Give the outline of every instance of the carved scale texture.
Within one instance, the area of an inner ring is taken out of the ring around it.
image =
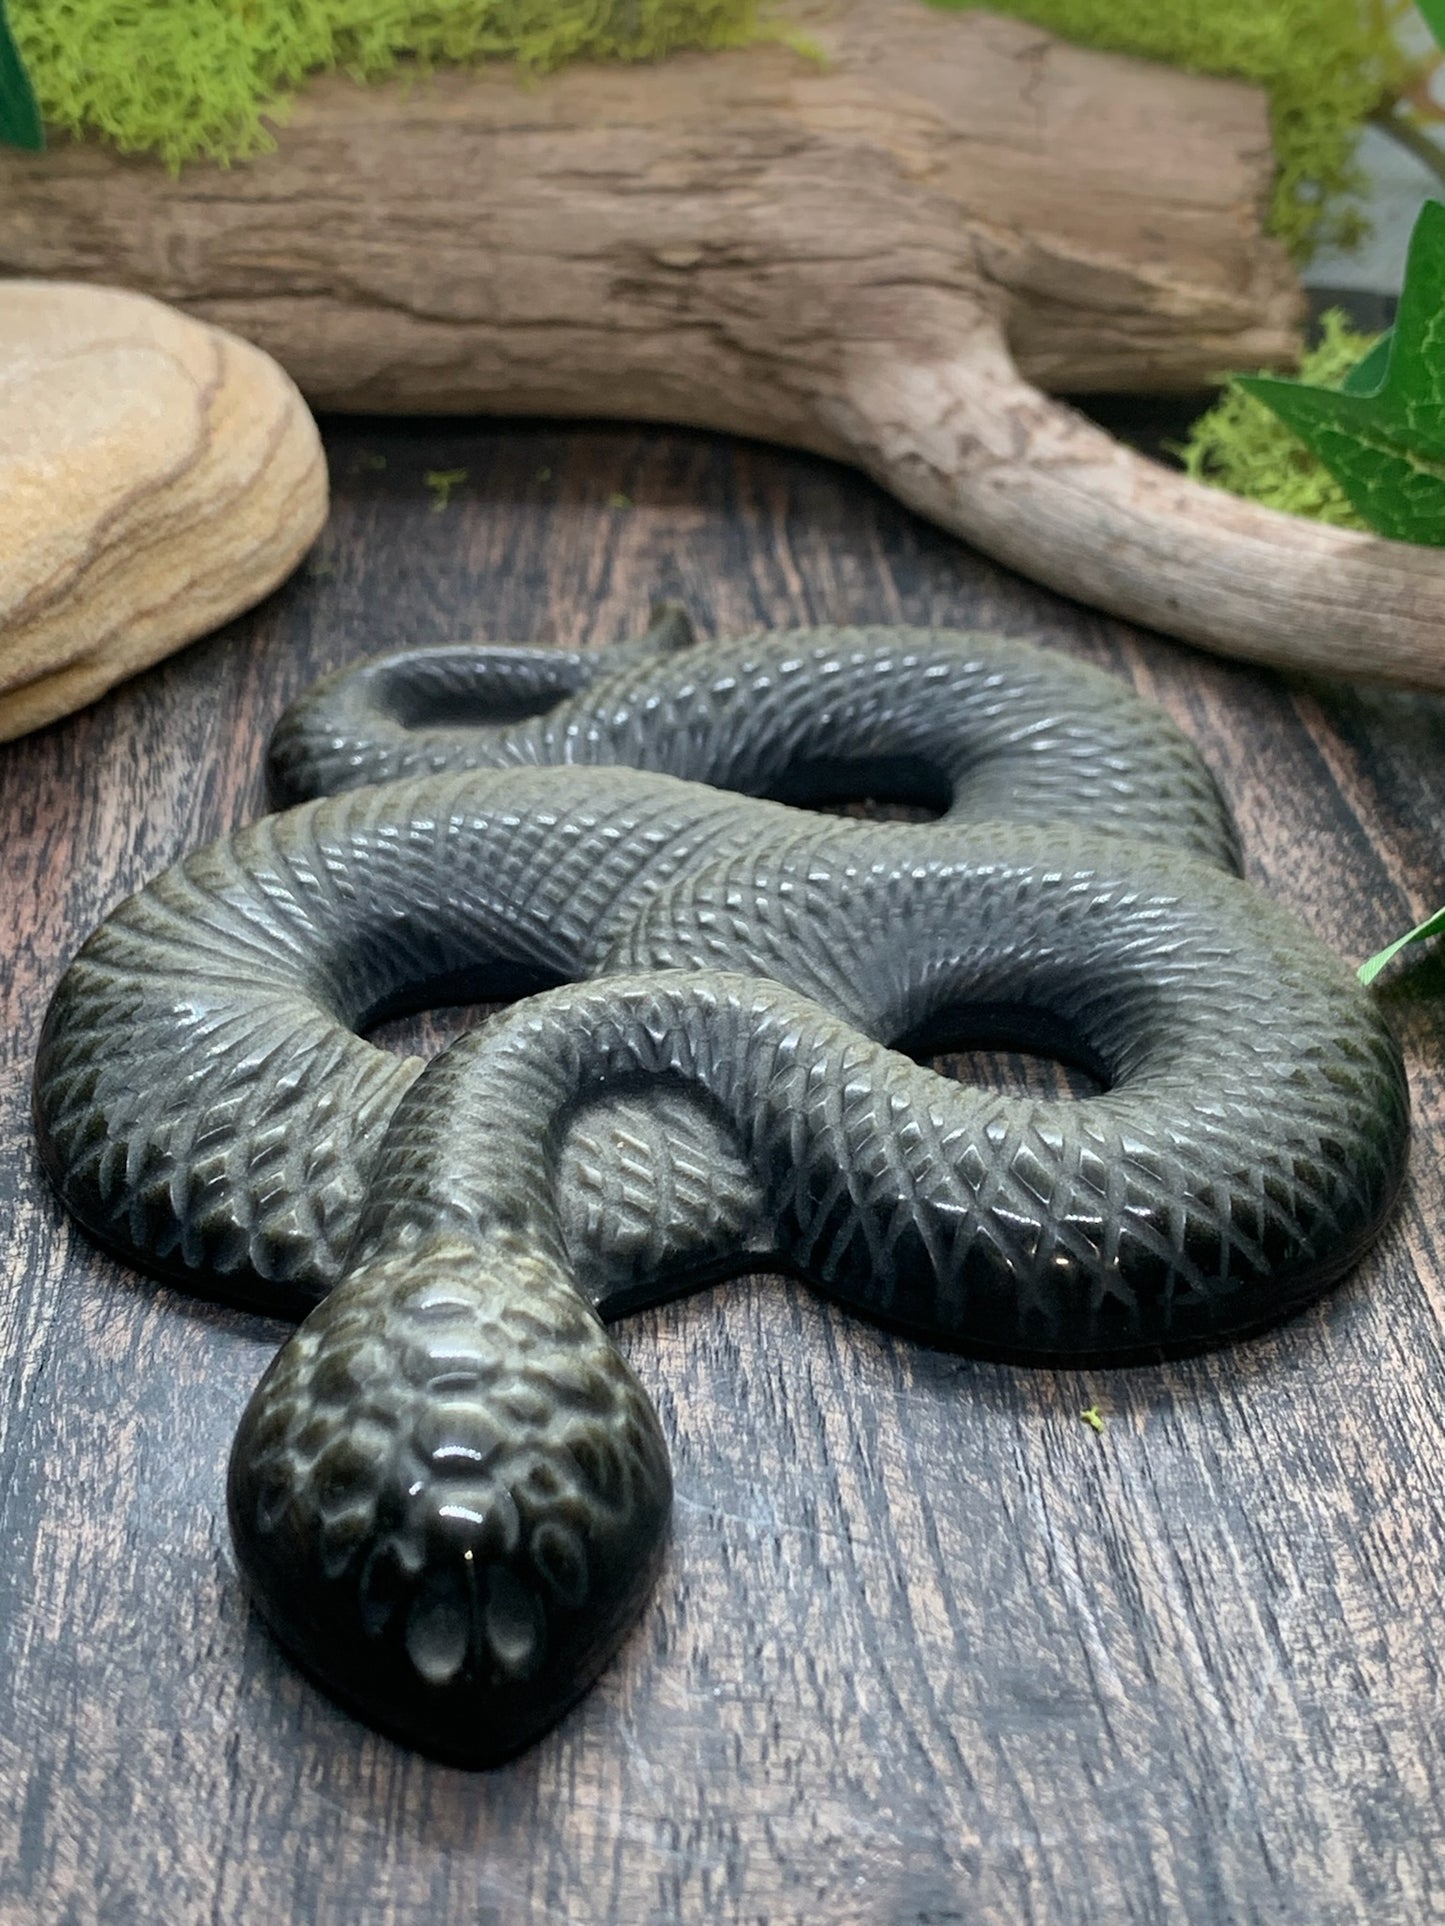
[[[1234,834],[1206,769],[1168,720],[1095,672],[1013,643],[925,631],[818,631],[703,647],[670,612],[639,643],[591,658],[475,646],[388,657],[326,681],[284,718],[273,745],[278,787],[309,800],[194,855],[112,914],[70,967],[48,1016],[35,1083],[40,1143],[59,1192],[91,1232],[140,1263],[240,1297],[316,1306],[256,1391],[232,1453],[230,1516],[244,1570],[277,1634],[336,1695],[385,1729],[452,1759],[485,1763],[529,1742],[587,1685],[640,1608],[664,1546],[671,1482],[655,1416],[597,1318],[763,1261],[932,1340],[1039,1358],[1125,1357],[1230,1337],[1284,1315],[1338,1278],[1377,1231],[1403,1170],[1409,1115],[1399,1051],[1354,977],[1292,919],[1234,876]],[[1105,1094],[1071,1104],[1011,1097],[950,1083],[891,1046],[947,1033],[1063,1047],[1103,1078]],[[446,995],[531,993],[427,1066],[396,1060],[355,1034],[376,1014]],[[860,787],[933,800],[938,821],[864,824],[794,806]]]

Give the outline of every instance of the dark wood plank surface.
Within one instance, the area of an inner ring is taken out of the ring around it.
[[[1412,1922],[1445,1916],[1440,1606],[1445,1550],[1445,1178],[1440,1157],[1445,961],[1423,956],[1382,991],[1408,1049],[1418,1120],[1412,1179],[1393,1227],[1355,1277],[1312,1312],[1259,1341],[1172,1366],[1073,1374],[986,1365],[891,1338],[775,1280],[744,1280],[630,1322],[621,1341],[661,1409],[677,1471],[676,1539],[657,1595],[622,1657],[558,1731],[506,1769],[470,1776],[408,1755],[337,1712],[279,1656],[240,1594],[222,1517],[222,1474],[233,1425],[283,1328],[196,1302],[125,1272],[62,1221],[32,1155],[26,1085],[42,1007],[67,957],[106,909],[186,850],[259,812],[264,736],[284,703],[320,671],[374,647],[465,635],[601,643],[634,629],[656,593],[683,597],[705,631],[860,618],[997,626],[1103,663],[1167,706],[1204,745],[1245,828],[1250,873],[1354,959],[1445,898],[1445,711],[1439,702],[1253,674],[1128,631],[1009,578],[827,463],[680,433],[364,422],[331,428],[335,517],[302,576],[259,611],[66,723],[0,751],[4,998],[0,1196],[6,1252],[0,1330],[0,1921],[219,1923],[748,1922]],[[438,512],[425,476],[457,468],[468,478]]]

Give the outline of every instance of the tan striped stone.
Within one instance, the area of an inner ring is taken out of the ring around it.
[[[120,681],[256,603],[293,571],[326,519],[328,477],[314,421],[289,377],[262,351],[141,295],[69,283],[11,280],[0,289],[0,741],[22,734],[91,701]]]

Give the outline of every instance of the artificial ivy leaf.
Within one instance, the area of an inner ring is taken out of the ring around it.
[[[1385,966],[1407,946],[1438,934],[1445,929],[1445,907],[1362,963],[1357,972],[1359,982],[1369,985]]]
[[[4,0],[0,0],[0,142],[35,151],[44,148],[43,127],[37,101],[5,16]]]
[[[1394,332],[1365,356],[1342,389],[1325,389],[1274,377],[1241,377],[1238,385],[1265,402],[1309,446],[1332,473],[1363,520],[1383,535],[1419,543],[1445,545],[1445,206],[1430,200],[1422,209],[1411,238],[1404,285]]]

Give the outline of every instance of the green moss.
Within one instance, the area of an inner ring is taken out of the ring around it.
[[[1279,163],[1271,225],[1300,259],[1324,242],[1347,243],[1358,237],[1361,222],[1346,202],[1361,184],[1353,161],[1357,132],[1374,109],[1399,94],[1411,67],[1390,31],[1391,0],[986,0],[990,10],[1019,16],[1081,44],[1152,58],[1203,73],[1243,77],[1263,85],[1270,95],[1274,143]],[[981,0],[933,0],[933,4],[956,9],[978,4]]]
[[[384,77],[406,60],[425,67],[506,57],[535,72],[578,58],[646,59],[677,48],[737,44],[755,32],[757,0],[9,0],[11,25],[49,126],[74,134],[99,133],[125,151],[156,151],[171,167],[201,156],[229,162],[272,145],[263,117],[284,110],[285,95],[311,72],[340,68],[363,82]]]
[[[1230,384],[1217,404],[1194,423],[1180,452],[1188,472],[1197,479],[1274,508],[1340,526],[1361,529],[1366,526],[1322,463],[1267,405]],[[1299,378],[1316,386],[1336,387],[1380,336],[1358,333],[1341,310],[1331,310],[1322,317],[1320,342],[1302,359]]]
[[[12,28],[50,126],[73,134],[98,133],[125,150],[158,152],[172,167],[195,157],[235,160],[271,145],[264,118],[278,116],[290,91],[315,70],[343,69],[362,81],[382,78],[407,60],[424,67],[507,57],[536,72],[582,56],[642,60],[680,47],[738,45],[758,31],[759,0],[10,0]],[[994,10],[1018,15],[1078,42],[1260,82],[1270,93],[1279,166],[1272,223],[1299,257],[1324,240],[1348,241],[1360,225],[1344,200],[1358,184],[1352,158],[1356,131],[1374,108],[1397,95],[1410,70],[1388,27],[1398,0],[986,0]],[[955,11],[979,0],[932,0]]]

